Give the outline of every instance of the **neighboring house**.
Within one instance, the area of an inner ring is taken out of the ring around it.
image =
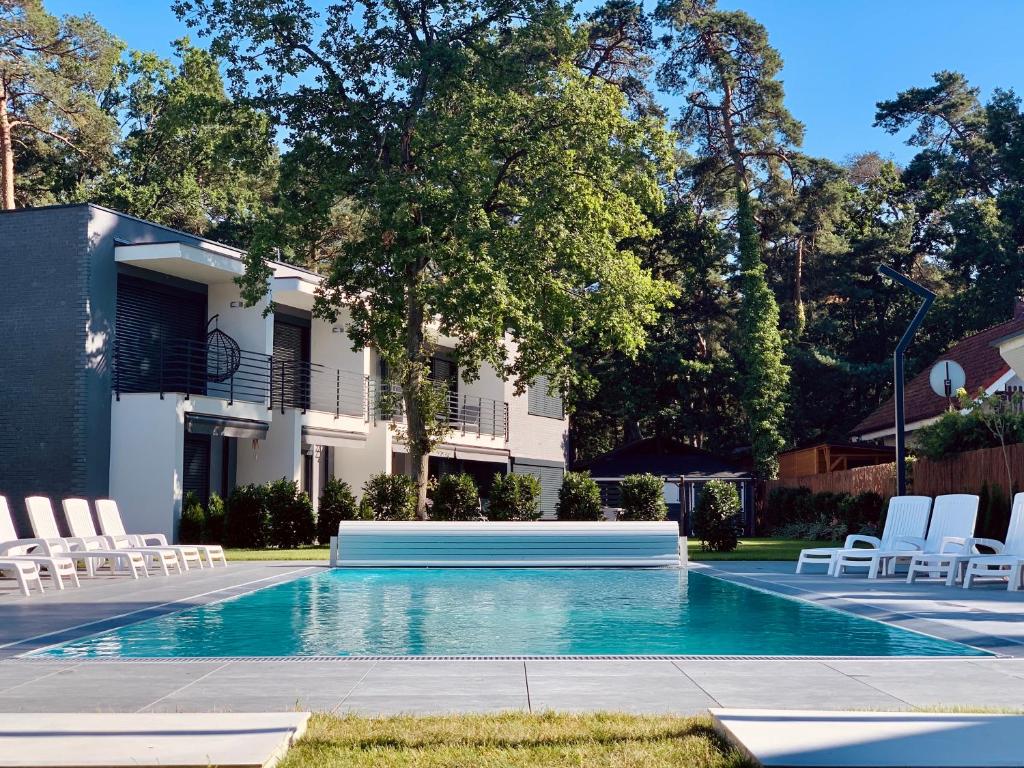
[[[889,463],[895,460],[895,448],[881,445],[831,442],[818,444],[788,451],[779,454],[779,479],[789,479],[812,475],[828,473],[861,467]]]
[[[988,393],[1011,391],[1024,387],[1024,381],[1016,372],[1024,363],[1024,307],[1018,303],[1014,318],[968,337],[955,344],[905,385],[905,434],[908,444],[912,444],[914,433],[922,427],[934,422],[956,402],[933,393],[929,381],[930,369],[940,360],[952,360],[960,364],[966,375],[966,390],[973,395],[980,389]],[[850,437],[853,442],[875,442],[887,445],[895,445],[894,398],[890,398],[851,430]]]
[[[705,483],[715,478],[735,484],[741,500],[744,528],[748,534],[752,531],[754,500],[752,475],[730,462],[706,451],[673,440],[658,438],[643,438],[577,465],[575,469],[589,471],[601,489],[605,507],[616,508],[620,506],[620,484],[625,477],[632,474],[650,473],[662,478],[670,519],[681,520],[683,532],[689,533],[689,515],[696,506]]]
[[[245,272],[242,252],[91,204],[0,212],[0,253],[7,270],[0,287],[5,355],[0,378],[0,491],[17,503],[27,495],[116,497],[133,528],[174,533],[184,492],[228,494],[235,485],[286,478],[297,481],[316,503],[327,477],[348,481],[357,495],[371,474],[406,470],[408,450],[392,428],[393,418],[379,409],[379,394],[387,386],[386,371],[374,349],[355,349],[345,331],[346,312],[332,324],[311,316],[318,276],[302,269],[275,262],[269,297],[276,311],[265,315],[266,303],[246,309],[234,279]],[[432,374],[450,383],[450,436],[430,457],[433,472],[466,470],[486,487],[495,473],[531,473],[542,480],[544,512],[552,513],[563,473],[567,425],[560,398],[551,396],[542,380],[520,396],[488,366],[472,384],[461,381],[452,359],[454,339],[441,338]]]

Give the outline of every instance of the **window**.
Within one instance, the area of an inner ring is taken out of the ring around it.
[[[564,407],[561,395],[549,393],[550,382],[548,376],[538,376],[535,381],[528,389],[528,414],[556,419],[564,419]]]

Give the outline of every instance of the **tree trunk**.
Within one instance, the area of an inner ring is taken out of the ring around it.
[[[409,267],[407,278],[406,313],[406,364],[404,370],[402,385],[406,417],[406,435],[410,458],[410,472],[417,491],[416,515],[421,519],[426,519],[429,450],[430,446],[426,420],[429,416],[423,412],[421,405],[421,391],[424,386],[432,386],[427,377],[424,343],[425,337],[425,309],[417,291],[418,271],[415,265]]]
[[[797,247],[795,256],[794,275],[794,322],[795,336],[798,340],[802,335],[805,325],[805,314],[802,299],[802,277],[804,257],[804,238],[802,235],[797,238]]]
[[[0,210],[13,210],[15,206],[14,193],[14,159],[10,120],[8,110],[6,89],[0,86]]]

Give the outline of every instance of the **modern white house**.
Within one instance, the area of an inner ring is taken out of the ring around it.
[[[344,314],[331,324],[311,315],[318,275],[283,263],[274,263],[269,297],[275,308],[245,307],[234,279],[244,272],[243,252],[91,204],[11,211],[0,214],[0,262],[9,267],[0,294],[4,312],[5,364],[0,373],[0,489],[14,500],[33,494],[116,498],[131,527],[173,534],[185,492],[226,494],[237,485],[285,478],[297,481],[316,503],[327,477],[345,479],[358,496],[371,474],[407,471],[407,451],[378,397],[388,384],[382,361],[372,348],[353,349]],[[451,356],[456,340],[441,338],[432,375],[449,383],[450,436],[430,457],[432,475],[461,470],[473,474],[485,494],[494,473],[530,473],[541,479],[543,512],[552,514],[565,464],[567,422],[560,398],[550,395],[546,381],[538,381],[520,396],[489,367],[471,384],[461,379]]]

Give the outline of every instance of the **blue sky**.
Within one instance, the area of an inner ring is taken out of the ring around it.
[[[966,4],[959,0],[719,0],[722,7],[744,9],[767,27],[773,45],[779,50],[786,64],[783,73],[789,109],[806,125],[805,151],[840,161],[852,153],[873,150],[902,161],[913,154],[900,140],[872,127],[875,103],[909,86],[929,84],[932,73],[941,69],[961,70],[987,96],[994,87],[1011,88],[1024,95],[1024,48],[1019,37],[1024,26],[1024,3],[1019,0],[979,0]],[[90,13],[134,48],[154,50],[168,56],[171,40],[188,33],[171,11],[169,0],[45,0],[46,7],[55,13]]]

